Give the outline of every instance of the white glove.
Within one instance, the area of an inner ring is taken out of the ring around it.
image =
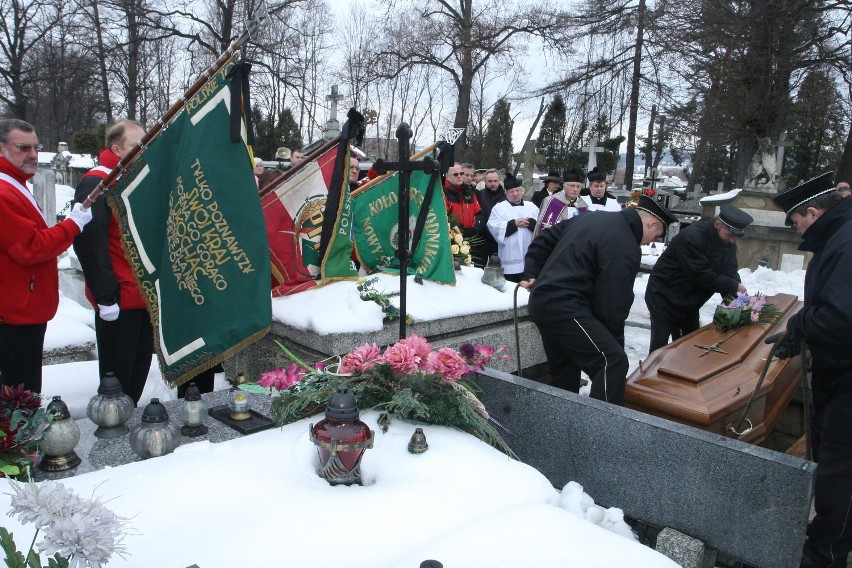
[[[105,321],[115,321],[118,317],[120,312],[120,308],[118,303],[111,305],[107,306],[98,304],[99,312],[99,316]]]
[[[80,203],[76,203],[69,214],[69,218],[73,220],[78,226],[81,232],[86,224],[92,219],[92,214],[91,209],[83,209],[82,204]]]

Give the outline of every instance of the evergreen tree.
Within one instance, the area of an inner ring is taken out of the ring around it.
[[[280,113],[278,125],[281,144],[293,150],[303,148],[303,142],[301,132],[290,108],[286,108]]]
[[[841,97],[831,76],[824,69],[818,69],[809,73],[805,78],[791,109],[788,136],[793,141],[793,145],[785,154],[785,169],[783,173],[788,187],[792,186],[826,171],[835,170],[844,148],[845,134]]]
[[[265,115],[258,107],[252,107],[252,116],[256,137],[253,149],[255,156],[270,160],[275,156],[278,147],[284,146],[293,150],[302,148],[301,134],[297,124],[289,108],[283,110],[275,121],[273,115]]]
[[[483,167],[491,167],[506,171],[511,167],[512,159],[512,132],[513,122],[510,116],[510,104],[503,97],[495,103],[494,110],[488,124],[483,141],[482,158]]]
[[[546,161],[537,165],[546,171],[561,170],[566,169],[566,108],[561,95],[556,94],[546,110],[536,144],[536,153],[545,157]]]

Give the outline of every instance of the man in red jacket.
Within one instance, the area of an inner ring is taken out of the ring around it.
[[[153,355],[153,331],[146,305],[132,270],[123,252],[122,237],[117,223],[103,197],[92,205],[93,221],[74,241],[74,248],[84,272],[87,297],[97,312],[95,322],[100,376],[112,371],[119,380],[125,393],[138,403],[146,382]],[[75,198],[79,201],[84,200],[110,172],[133,148],[144,135],[144,129],[136,121],[124,120],[116,123],[106,130],[106,148],[99,153],[99,165],[85,174],[77,186]]]
[[[83,209],[78,202],[67,219],[49,228],[45,217],[26,185],[37,169],[39,145],[33,126],[21,120],[7,119],[0,121],[0,232],[0,384],[15,385],[22,383],[26,389],[41,393],[42,355],[47,322],[54,317],[59,303],[57,255],[66,250],[92,217],[91,211]]]
[[[485,224],[481,212],[480,204],[475,189],[463,182],[463,172],[460,164],[456,163],[447,170],[444,186],[444,192],[446,208],[451,222],[455,221],[460,227],[465,238],[476,236],[481,233]]]

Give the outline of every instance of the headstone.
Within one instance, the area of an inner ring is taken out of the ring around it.
[[[786,272],[790,272],[804,269],[804,255],[796,254],[788,254],[786,253],[781,255],[781,261],[780,270]]]
[[[39,168],[33,179],[33,195],[45,216],[48,227],[56,224],[56,177],[54,171]]]

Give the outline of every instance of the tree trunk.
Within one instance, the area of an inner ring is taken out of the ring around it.
[[[850,126],[845,145],[835,177],[835,182],[845,181],[852,184],[852,126]]]
[[[637,11],[637,30],[631,87],[629,120],[627,138],[625,177],[625,184],[628,190],[632,189],[633,179],[637,121],[638,117],[639,95],[641,75],[641,63],[643,44],[645,9],[645,0],[640,0]]]
[[[98,0],[93,0],[92,4],[93,18],[93,23],[95,30],[96,38],[97,56],[99,63],[100,76],[102,95],[104,99],[104,107],[106,115],[107,124],[113,123],[113,117],[110,96],[108,73],[106,63],[106,52],[103,40],[103,32],[99,12]]]

